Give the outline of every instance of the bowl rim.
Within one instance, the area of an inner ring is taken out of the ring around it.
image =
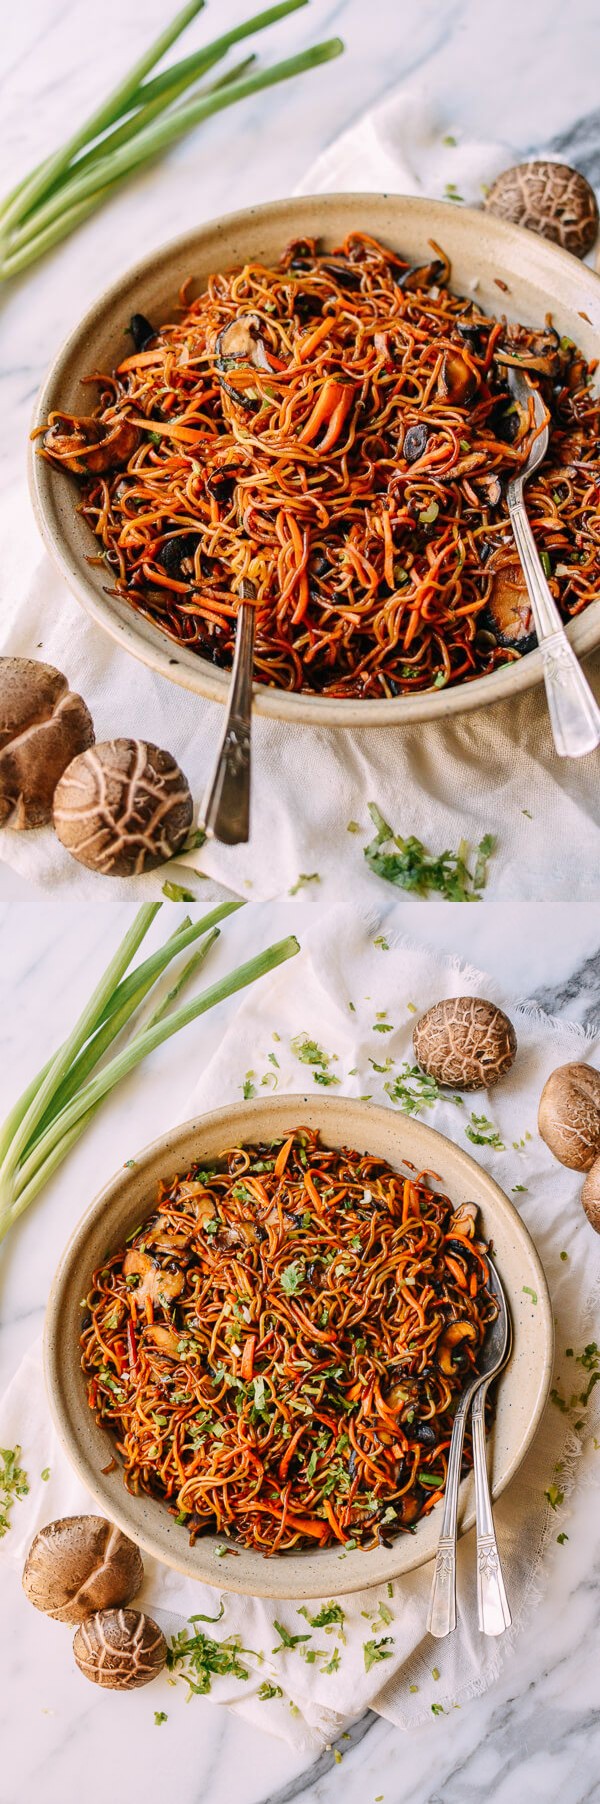
[[[238,1582],[237,1561],[220,1561],[218,1572],[203,1551],[203,1541],[165,1550],[151,1532],[135,1523],[136,1496],[128,1492],[122,1481],[116,1498],[108,1506],[103,1477],[80,1444],[60,1376],[63,1360],[59,1326],[73,1271],[90,1235],[131,1180],[124,1166],[105,1183],[84,1212],[65,1245],[51,1283],[43,1326],[43,1367],[46,1392],[54,1425],[68,1460],[96,1505],[145,1551],[162,1563],[196,1580],[235,1593],[276,1598],[306,1598],[357,1592],[416,1569],[435,1556],[418,1549],[418,1537],[396,1537],[383,1577],[370,1578],[365,1571],[341,1575],[337,1589],[331,1579],[323,1586],[307,1577],[294,1583],[289,1562],[300,1557],[287,1555],[263,1561],[265,1581]],[[478,1205],[497,1211],[526,1250],[538,1297],[534,1316],[539,1362],[538,1388],[528,1426],[500,1478],[491,1480],[494,1500],[508,1487],[531,1447],[548,1398],[554,1357],[554,1319],[546,1276],[534,1242],[517,1209],[494,1179],[468,1152],[430,1125],[403,1115],[400,1126],[412,1139],[411,1128],[431,1149],[431,1161],[419,1168],[432,1174],[443,1168],[444,1148],[452,1148],[452,1160],[478,1188]],[[355,1122],[357,1114],[368,1135],[369,1120],[390,1126],[390,1109],[344,1096],[332,1098],[283,1093],[252,1100],[252,1124],[275,1113],[300,1127],[303,1122],[302,1111],[308,1105],[322,1117],[333,1116]],[[243,1117],[244,1104],[232,1103],[173,1126],[143,1148],[132,1163],[138,1179],[164,1153],[167,1170],[177,1170],[177,1149],[188,1137],[199,1138],[222,1127],[224,1142],[229,1125]],[[472,1527],[475,1517],[473,1500],[465,1502],[465,1492],[473,1476],[462,1481],[458,1533],[460,1537]],[[270,1589],[268,1571],[278,1571],[283,1581]],[[393,1555],[396,1547],[404,1555],[395,1573]],[[399,1167],[411,1156],[409,1152],[398,1153]],[[248,1142],[258,1136],[255,1124],[249,1129]],[[318,1565],[319,1549],[309,1555]],[[292,1582],[285,1583],[286,1569]]]
[[[225,230],[242,231],[252,221],[282,222],[282,242],[293,233],[294,218],[312,206],[319,211],[326,230],[328,220],[342,205],[347,212],[384,203],[423,221],[424,235],[443,233],[444,221],[457,216],[453,203],[397,194],[352,192],[294,196],[266,202],[212,218],[194,231],[190,229],[139,259],[101,292],[63,342],[41,384],[33,408],[32,431],[39,427],[58,404],[64,368],[95,328],[96,320],[110,317],[124,291],[153,271],[164,269],[188,247],[191,261],[207,242]],[[27,457],[29,492],[38,529],[54,564],[87,614],[111,639],[160,676],[210,700],[226,703],[231,675],[189,651],[181,662],[181,648],[151,622],[136,616],[123,599],[103,600],[73,562],[53,499],[55,471],[37,455],[30,438]],[[253,684],[254,714],[296,725],[335,727],[407,726],[422,720],[442,720],[513,698],[541,682],[544,674],[541,653],[537,647],[514,664],[447,689],[424,691],[420,695],[376,699],[329,698]],[[482,210],[460,207],[460,217],[474,233],[484,233],[498,245],[500,266],[503,252],[520,248],[526,268],[552,291],[553,267],[597,299],[600,293],[599,277],[586,265],[550,241]],[[579,657],[600,644],[600,599],[569,623],[567,633]],[[597,327],[600,353],[600,321]]]

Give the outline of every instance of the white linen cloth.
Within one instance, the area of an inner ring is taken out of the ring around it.
[[[253,727],[253,810],[251,843],[234,849],[212,843],[187,861],[220,885],[263,900],[288,889],[302,871],[333,875],[339,884],[356,882],[355,848],[344,831],[348,819],[366,820],[366,803],[374,799],[399,832],[418,836],[436,853],[494,829],[499,846],[490,877],[490,893],[503,897],[590,898],[595,892],[600,856],[596,761],[591,757],[571,763],[555,757],[542,688],[443,725],[336,732],[255,719]],[[0,502],[0,652],[41,657],[65,671],[73,688],[83,693],[93,716],[97,739],[136,734],[165,747],[179,760],[198,803],[213,764],[223,718],[219,707],[174,686],[125,654],[85,617],[41,548],[25,490],[15,486]],[[300,184],[304,193],[336,188],[443,195],[449,182],[471,205],[480,202],[482,186],[519,154],[505,144],[449,140],[422,91],[407,88],[395,92],[327,149]],[[166,872],[108,883],[72,860],[49,829],[0,835],[0,855],[20,873],[48,889],[69,885],[85,898],[102,893],[117,898],[159,894]],[[593,684],[600,685],[600,658],[585,664]]]
[[[600,1045],[576,1026],[551,1019],[502,995],[490,977],[405,944],[373,946],[374,929],[353,910],[338,906],[308,930],[301,955],[245,996],[185,1109],[184,1119],[240,1097],[244,1078],[251,1071],[259,1095],[264,1074],[275,1075],[267,1053],[276,1050],[279,1090],[294,1092],[312,1084],[311,1070],[293,1055],[290,1040],[304,1030],[330,1055],[343,1092],[386,1103],[385,1076],[372,1068],[392,1058],[391,1077],[411,1055],[412,1005],[419,1013],[440,997],[464,993],[483,994],[507,1006],[517,1030],[519,1049],[514,1069],[495,1091],[468,1096],[460,1112],[450,1100],[437,1102],[425,1118],[474,1153],[515,1201],[537,1245],[548,1278],[556,1320],[556,1369],[553,1383],[565,1399],[585,1388],[586,1374],[575,1360],[592,1337],[590,1302],[600,1279],[600,1240],[590,1228],[578,1201],[581,1176],[558,1166],[535,1132],[537,1100],[550,1070],[568,1059],[598,1060]],[[442,1643],[431,1640],[425,1629],[432,1563],[396,1582],[390,1599],[386,1585],[341,1599],[346,1615],[344,1644],[320,1629],[306,1645],[341,1653],[338,1672],[324,1673],[321,1659],[307,1665],[298,1649],[274,1656],[277,1617],[293,1635],[308,1630],[297,1605],[226,1595],[222,1622],[206,1633],[220,1637],[238,1632],[243,1646],[264,1654],[263,1663],[250,1659],[248,1681],[214,1678],[210,1697],[305,1749],[322,1749],[369,1706],[404,1729],[429,1719],[434,1705],[449,1709],[490,1686],[524,1628],[560,1554],[555,1536],[568,1528],[568,1496],[581,1443],[570,1416],[549,1404],[530,1453],[494,1511],[514,1628],[498,1642],[483,1639],[476,1625],[474,1533],[461,1540],[458,1564],[459,1623],[456,1632]],[[13,1527],[0,1545],[0,1561],[11,1557],[20,1567],[34,1532],[53,1517],[95,1507],[71,1469],[50,1425],[38,1347],[24,1361],[0,1407],[0,1446],[22,1445],[22,1462],[30,1477],[30,1494],[13,1508]],[[219,1591],[185,1579],[144,1555],[146,1574],[142,1600],[169,1634],[192,1613],[218,1614]],[[464,1134],[471,1107],[493,1121],[505,1146],[503,1152],[470,1145]],[[390,1657],[365,1671],[364,1642],[391,1635]],[[587,1409],[579,1408],[585,1437],[597,1429],[595,1388]],[[283,1688],[284,1698],[260,1701],[257,1690],[266,1679]],[[170,1694],[161,1680],[151,1693],[156,1707],[169,1709]],[[552,1510],[544,1494],[554,1482],[565,1500]],[[381,1600],[393,1621],[371,1624]],[[384,1011],[394,1031],[382,1034],[373,1026]],[[402,1115],[398,1110],[398,1157],[402,1151]]]

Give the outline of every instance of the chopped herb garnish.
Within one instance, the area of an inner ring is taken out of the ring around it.
[[[168,1720],[168,1715],[163,1711],[154,1711],[154,1722],[156,1726],[160,1726]]]
[[[248,1071],[243,1081],[242,1088],[244,1100],[252,1099],[256,1094],[256,1088],[253,1080],[256,1074],[252,1071]]]
[[[191,1635],[186,1627],[173,1637],[167,1652],[167,1667],[169,1671],[178,1673],[187,1683],[190,1695],[206,1695],[211,1689],[212,1675],[229,1676],[242,1680],[248,1680],[249,1670],[241,1660],[240,1655],[253,1655],[258,1658],[254,1650],[245,1648],[238,1633],[219,1642],[201,1631],[194,1631]],[[199,1620],[220,1620],[197,1616],[189,1619],[192,1626]]]
[[[303,888],[314,882],[321,882],[320,874],[316,872],[311,873],[301,873],[295,884],[290,888],[289,892],[290,896],[294,896]]]
[[[162,893],[165,898],[175,902],[183,903],[196,901],[196,896],[192,891],[171,881],[166,881],[162,887]]]
[[[536,1306],[538,1301],[537,1293],[531,1288],[527,1286],[522,1286],[522,1292],[530,1297],[533,1305]]]
[[[260,1701],[266,1701],[270,1699],[279,1698],[283,1696],[283,1691],[281,1687],[271,1682],[266,1680],[261,1683],[257,1694]]]
[[[552,1509],[556,1511],[557,1508],[561,1506],[564,1500],[564,1492],[557,1487],[555,1483],[551,1483],[544,1493]]]
[[[436,856],[429,854],[421,841],[414,836],[406,838],[395,834],[374,803],[369,803],[369,812],[376,829],[376,836],[363,850],[370,870],[395,886],[422,896],[435,892],[452,901],[477,900],[487,880],[487,862],[495,844],[491,835],[485,835],[477,849],[475,869],[469,867],[469,847],[466,841],[461,842],[456,852],[447,850]]]
[[[293,1635],[276,1619],[274,1619],[274,1626],[280,1638],[279,1644],[271,1650],[273,1654],[277,1654],[286,1649],[292,1650],[296,1648],[299,1644],[303,1644],[311,1640],[311,1633]]]
[[[404,1062],[397,1076],[387,1082],[383,1087],[393,1103],[397,1103],[405,1114],[412,1115],[419,1114],[422,1109],[431,1107],[440,1100],[452,1101],[458,1106],[463,1106],[463,1099],[457,1095],[449,1096],[441,1091],[435,1079],[421,1070],[419,1066]]]
[[[46,1483],[50,1478],[51,1474],[51,1470],[48,1466],[41,1470],[41,1480]]]
[[[284,1268],[281,1274],[281,1287],[287,1295],[291,1295],[295,1294],[301,1289],[305,1279],[305,1266],[299,1261],[294,1261]]]
[[[389,943],[385,936],[381,934],[374,939],[373,944],[374,946],[384,950],[389,950]]]
[[[444,1714],[444,1710],[442,1705],[438,1703],[431,1703],[431,1710],[434,1715]]]
[[[368,1673],[372,1666],[376,1663],[392,1657],[394,1642],[393,1637],[387,1635],[379,1640],[371,1639],[363,1644],[363,1648],[365,1671]]]
[[[21,1445],[17,1445],[12,1449],[0,1449],[0,1531],[0,1537],[4,1536],[10,1528],[10,1515],[15,1500],[21,1499],[29,1493],[28,1475],[19,1464],[21,1453]]]
[[[496,1127],[485,1115],[479,1115],[472,1111],[469,1122],[465,1129],[466,1136],[472,1143],[491,1147],[497,1150],[505,1150],[505,1146]]]
[[[563,1531],[557,1535],[556,1539],[558,1544],[561,1545],[565,1544],[569,1539],[568,1535]]]

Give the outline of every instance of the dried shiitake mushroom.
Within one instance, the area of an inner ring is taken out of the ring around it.
[[[481,997],[463,996],[443,1000],[431,1007],[418,1021],[413,1032],[414,1051],[420,1066],[440,1084],[464,1089],[491,1088],[510,1068],[516,1055],[517,1041],[512,1023],[500,1008]]]
[[[127,419],[101,422],[92,417],[77,418],[73,416],[56,414],[51,416],[51,423],[43,437],[43,451],[49,460],[77,475],[105,473],[128,463],[140,441],[140,430]]]
[[[115,1526],[103,1518],[93,1515],[82,1515],[57,1519],[43,1527],[35,1537],[28,1554],[23,1574],[23,1587],[30,1602],[38,1609],[62,1622],[79,1623],[93,1611],[110,1606],[127,1604],[139,1592],[143,1579],[143,1564],[138,1547]]]
[[[123,738],[101,743],[74,759],[65,770],[54,795],[53,820],[58,837],[70,853],[88,868],[108,875],[127,876],[155,868],[173,856],[182,847],[192,823],[193,805],[187,780],[170,754],[147,742]]]
[[[598,207],[593,189],[582,174],[566,164],[540,160],[533,160],[512,166],[501,174],[491,187],[483,206],[494,214],[546,237],[578,257],[584,258],[596,241],[599,223]]]
[[[129,1609],[104,1609],[82,1621],[72,1642],[75,1659],[79,1669],[86,1678],[104,1688],[127,1690],[139,1688],[155,1679],[165,1666],[167,1654],[166,1640],[156,1622],[144,1613]]]
[[[30,659],[4,657],[0,659],[0,825],[19,830],[35,828],[50,822],[54,790],[66,767],[75,756],[93,744],[94,728],[88,709],[80,696],[71,692],[66,677],[52,666]]]
[[[585,1063],[573,1062],[559,1067],[551,1074],[544,1087],[539,1104],[538,1121],[539,1132],[557,1160],[566,1167],[589,1172],[600,1153],[600,1072]]]
[[[589,1171],[582,1189],[581,1200],[590,1224],[600,1234],[600,1154],[595,1160]]]

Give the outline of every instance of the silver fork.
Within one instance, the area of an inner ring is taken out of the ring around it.
[[[484,1622],[480,1594],[479,1553],[480,1543],[479,1521],[483,1522],[481,1550],[494,1554],[507,1615],[502,1627],[508,1626],[511,1620],[503,1584],[500,1561],[494,1533],[486,1463],[483,1405],[489,1384],[509,1358],[511,1343],[511,1327],[506,1300],[497,1272],[489,1260],[491,1285],[499,1305],[498,1315],[490,1326],[484,1342],[482,1365],[463,1393],[454,1421],[449,1454],[443,1518],[435,1565],[426,1629],[436,1638],[443,1638],[456,1627],[456,1565],[458,1500],[466,1417],[472,1401],[475,1409],[483,1391],[481,1419],[477,1432],[479,1455],[475,1478],[476,1493],[479,1625],[485,1633],[496,1634],[502,1631],[487,1624],[497,1620],[496,1609],[486,1608]],[[487,1561],[490,1570],[489,1591],[483,1583],[486,1574],[481,1575],[481,1595],[492,1596],[491,1557]]]
[[[255,607],[249,604],[255,595],[254,585],[245,579],[242,585],[242,598],[237,617],[235,647],[230,690],[225,721],[214,772],[206,792],[200,812],[199,823],[208,836],[230,845],[248,842],[250,829],[250,805],[251,763],[250,748],[255,625]]]
[[[529,595],[539,647],[542,657],[549,717],[556,751],[561,757],[580,757],[593,751],[600,743],[600,710],[570,642],[544,573],[527,514],[524,499],[524,485],[540,464],[547,451],[549,432],[547,423],[534,443],[524,466],[507,486],[507,505],[512,528]],[[511,366],[508,370],[509,386],[518,404],[527,408],[532,397],[536,427],[541,424],[546,412],[539,390],[530,387],[521,371]]]

